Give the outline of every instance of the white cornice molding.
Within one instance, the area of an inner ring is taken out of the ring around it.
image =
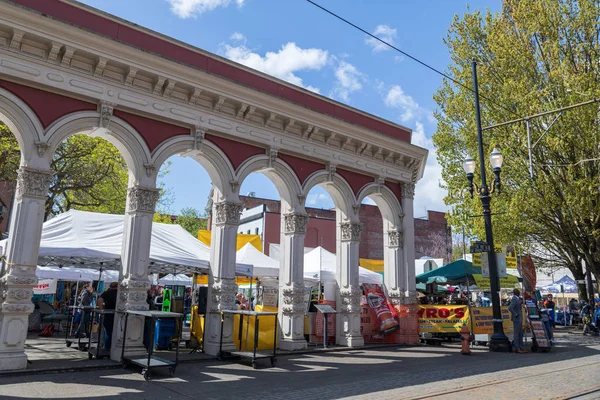
[[[208,92],[239,103],[240,110],[260,108],[289,121],[300,122],[322,130],[330,130],[325,142],[304,139],[291,133],[285,128],[281,130],[267,125],[259,127],[249,122],[198,106],[194,102],[182,101],[157,93],[153,93],[100,76],[95,77],[65,64],[57,65],[25,54],[0,50],[6,60],[16,58],[13,63],[34,63],[40,74],[35,76],[25,68],[2,68],[7,74],[61,90],[100,100],[110,101],[140,112],[171,120],[187,126],[201,126],[226,133],[240,139],[269,145],[279,142],[282,150],[304,155],[320,160],[333,162],[355,169],[401,181],[417,181],[422,175],[427,156],[427,150],[410,144],[305,108],[212,75],[165,59],[114,41],[0,2],[0,23],[98,56],[100,60],[109,59],[129,66],[130,70],[142,70],[173,82],[180,82],[202,92]],[[380,160],[366,154],[362,156],[329,143],[336,135],[345,142],[367,142],[371,147],[389,149],[398,155],[390,155]],[[395,160],[405,158],[420,161],[417,169],[396,165]],[[104,49],[105,53],[99,52],[98,48]]]

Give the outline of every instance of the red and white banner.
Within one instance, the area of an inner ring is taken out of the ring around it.
[[[380,334],[385,334],[393,332],[399,329],[399,324],[396,318],[396,312],[388,300],[380,285],[372,284],[363,284],[363,290],[367,304],[374,313],[376,317],[374,322],[375,322]]]
[[[55,294],[57,289],[57,280],[55,279],[41,279],[43,280],[39,280],[37,285],[33,287],[33,293],[37,295],[40,295]]]

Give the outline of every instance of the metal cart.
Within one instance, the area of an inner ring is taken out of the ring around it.
[[[84,339],[83,342],[80,334],[78,338],[70,337],[73,326],[73,321],[78,311],[87,312],[91,312],[94,307],[90,306],[69,306],[68,308],[69,310],[67,323],[67,327],[65,335],[65,341],[67,347],[71,347],[76,342],[78,350],[83,351],[87,350],[88,341]],[[88,326],[86,331],[91,337],[91,327],[92,319],[91,316],[88,320]],[[80,324],[84,322],[84,317],[83,315]]]
[[[92,310],[91,319],[92,321],[96,321],[98,318],[98,330],[96,334],[90,333],[89,337],[88,346],[88,358],[90,359],[94,358],[99,359],[106,357],[110,357],[110,350],[104,348],[103,344],[104,326],[104,320],[107,315],[114,315],[115,310],[107,309],[100,309],[96,308]],[[96,336],[95,341],[93,341],[93,336]]]
[[[226,359],[235,358],[250,359],[252,367],[257,369],[257,359],[270,359],[271,367],[276,366],[277,332],[278,323],[277,318],[278,313],[274,312],[262,312],[239,310],[225,310],[221,312],[221,325],[220,346],[218,356],[218,360],[222,361]],[[230,314],[232,318],[236,314],[240,314],[239,332],[238,336],[240,343],[240,351],[228,352],[222,350],[223,340],[223,330],[225,314]],[[259,316],[274,316],[275,320],[274,329],[274,344],[272,353],[263,351],[257,351],[259,335]],[[243,326],[244,314],[249,318],[253,316],[255,320],[254,333],[254,340],[253,351],[241,351],[242,343]]]
[[[125,321],[123,335],[126,338],[127,332],[128,319],[130,315],[141,316],[145,318],[152,318],[151,337],[152,343],[154,343],[156,320],[176,319],[179,329],[176,329],[176,354],[175,361],[168,360],[160,357],[153,356],[154,345],[148,346],[147,352],[147,356],[141,356],[125,357],[125,340],[123,340],[122,353],[121,357],[125,367],[131,364],[142,367],[142,373],[145,379],[149,381],[151,370],[155,368],[169,368],[170,376],[174,375],[179,360],[178,356],[182,330],[181,325],[183,321],[183,314],[179,313],[156,311],[137,311],[129,310],[125,312]]]

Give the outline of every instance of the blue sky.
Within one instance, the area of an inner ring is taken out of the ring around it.
[[[445,192],[439,188],[440,170],[430,138],[435,131],[435,121],[431,115],[436,105],[431,97],[441,84],[440,76],[396,52],[370,41],[367,36],[327,14],[304,0],[83,0],[86,4],[211,52],[215,53],[321,94],[413,129],[412,143],[429,149],[430,153],[424,178],[416,185],[415,217],[425,216],[425,209],[446,211],[443,199]],[[455,0],[402,1],[398,0],[316,0],[316,2],[382,38],[394,43],[398,48],[444,71],[450,60],[443,40],[454,15],[477,9],[500,10],[500,0],[459,1]],[[210,188],[210,180],[203,168],[192,160],[173,156],[170,172],[163,181],[166,187],[172,189],[174,200],[170,212],[177,213],[183,207],[204,208]],[[256,197],[279,198],[276,187],[262,174],[253,174],[242,183],[241,194],[255,191]],[[334,205],[325,190],[316,187],[307,197],[307,206],[328,208]]]

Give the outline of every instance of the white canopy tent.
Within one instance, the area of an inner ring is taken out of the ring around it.
[[[252,244],[248,243],[236,252],[236,262],[239,264],[249,264],[254,266],[253,275],[255,277],[279,277],[279,261],[266,255],[257,249]]]
[[[123,240],[124,216],[71,210],[43,223],[38,262],[42,265],[117,270],[121,268],[121,251]],[[177,224],[152,223],[149,273],[209,273],[210,248],[198,240]],[[252,276],[252,265],[236,264],[236,274],[246,276]],[[6,248],[6,240],[0,242],[0,247]]]
[[[106,283],[117,282],[119,277],[118,271],[110,270],[102,271],[102,275],[100,277],[100,271],[86,268],[67,267],[47,266],[43,267],[39,266],[36,269],[36,276],[40,279],[54,279],[70,281],[78,281],[89,282],[96,281],[100,279]]]
[[[328,251],[321,247],[317,247],[310,251],[304,255],[304,280],[319,280],[325,283],[336,282],[336,255]],[[383,276],[377,273],[361,267],[359,267],[359,283],[376,284],[383,285]]]

